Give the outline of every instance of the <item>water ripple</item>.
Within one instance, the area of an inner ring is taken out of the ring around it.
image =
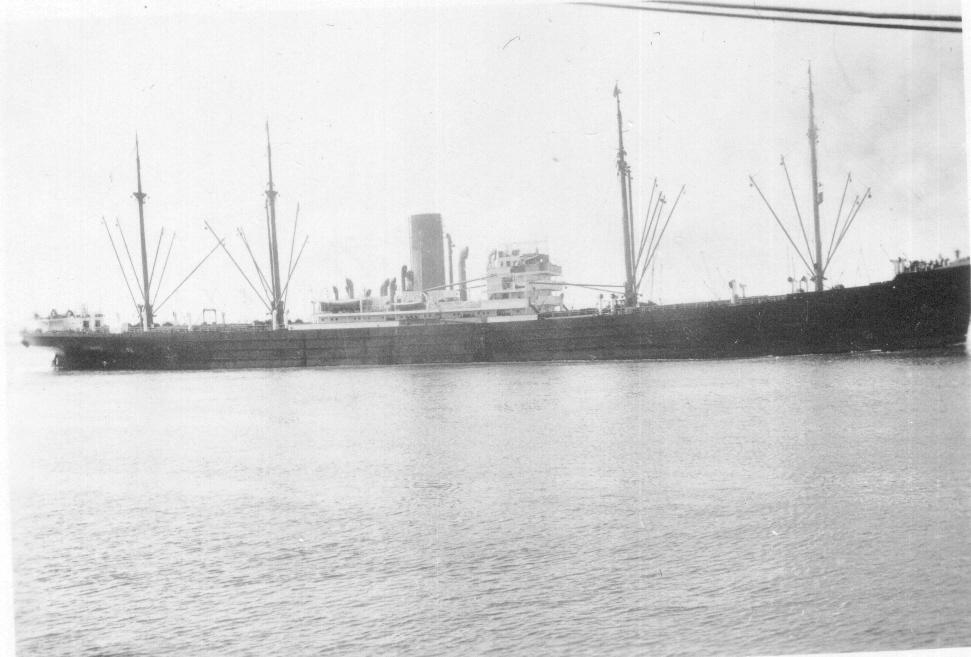
[[[971,644],[971,422],[966,395],[971,378],[967,359],[893,359],[874,357],[699,363],[615,363],[327,370],[79,377],[31,376],[12,389],[10,428],[18,645],[20,655],[183,655],[454,654],[699,655],[899,649]],[[41,396],[49,411],[37,417],[15,412]]]

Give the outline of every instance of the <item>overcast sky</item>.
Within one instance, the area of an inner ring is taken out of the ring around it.
[[[655,175],[672,199],[682,183],[688,188],[658,253],[655,281],[644,289],[662,302],[726,298],[730,278],[745,282],[750,295],[783,293],[800,263],[747,179],[752,173],[787,224],[799,230],[778,157],[785,154],[804,218],[811,216],[807,127],[807,65],[813,63],[825,234],[829,238],[847,171],[854,173],[849,198],[871,185],[873,192],[830,268],[828,284],[856,285],[889,278],[892,257],[932,258],[969,247],[961,35],[682,16],[561,4],[413,4],[338,9],[293,2],[274,10],[243,4],[137,3],[122,11],[102,5],[56,10],[8,5],[2,56],[2,194],[6,311],[14,318],[85,304],[128,321],[132,307],[100,219],[121,220],[130,248],[138,249],[133,136],[140,137],[150,252],[161,228],[178,234],[159,300],[215,245],[202,223],[210,220],[250,274],[247,255],[234,230],[242,226],[265,264],[263,195],[266,179],[264,120],[270,119],[279,203],[281,258],[286,263],[296,204],[301,206],[298,239],[310,238],[288,294],[293,317],[309,317],[310,302],[347,278],[374,290],[408,260],[408,215],[439,211],[458,247],[470,246],[469,276],[482,276],[490,248],[509,242],[542,240],[570,282],[621,283],[623,270],[613,88],[620,83],[639,224]],[[260,304],[224,254],[217,252],[159,312],[161,320],[214,307],[238,321],[265,317]],[[860,2],[839,4],[844,8],[959,13],[959,3]],[[589,304],[591,295],[570,291],[568,305]]]

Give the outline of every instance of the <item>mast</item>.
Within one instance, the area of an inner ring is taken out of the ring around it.
[[[138,202],[140,235],[140,246],[141,250],[143,307],[142,320],[143,331],[151,328],[153,324],[153,315],[149,285],[147,256],[144,215],[144,203],[147,195],[143,192],[140,168],[140,158],[138,138],[136,133],[136,156],[137,190],[133,195]]]
[[[277,193],[274,188],[272,173],[272,158],[268,120],[266,124],[268,164],[268,184],[266,194],[269,209],[270,231],[269,242],[272,295],[271,311],[273,329],[280,328],[285,325],[284,314],[281,292],[275,209],[275,200]]]
[[[617,106],[618,138],[618,148],[617,165],[620,178],[623,214],[622,218],[625,255],[625,283],[624,287],[625,305],[629,307],[635,306],[637,302],[634,278],[633,250],[632,248],[630,194],[629,188],[630,182],[630,168],[625,159],[626,153],[624,149],[622,137],[622,117],[619,97],[621,92],[619,86],[615,85],[614,94]]]
[[[808,69],[809,83],[809,127],[808,136],[810,144],[813,203],[814,232],[815,238],[815,258],[813,262],[815,291],[820,292],[824,290],[823,277],[822,248],[819,207],[822,201],[822,197],[819,191],[816,146],[818,136],[814,118],[814,99],[812,85],[811,64]]]

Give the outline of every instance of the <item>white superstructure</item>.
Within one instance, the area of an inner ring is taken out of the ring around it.
[[[48,316],[44,317],[35,314],[30,330],[36,333],[57,332],[69,331],[74,332],[108,332],[102,313],[90,313],[83,307],[78,313],[68,310],[63,315],[52,309]]]
[[[561,275],[561,268],[551,262],[548,254],[540,251],[538,247],[526,247],[513,245],[495,249],[490,254],[484,279],[486,292],[484,298],[476,300],[461,300],[458,285],[426,290],[405,290],[390,296],[367,296],[362,298],[334,299],[315,302],[312,323],[289,326],[295,330],[305,329],[394,326],[413,323],[488,322],[502,322],[534,319],[541,313],[560,309],[563,304],[562,295],[563,285],[555,279]]]

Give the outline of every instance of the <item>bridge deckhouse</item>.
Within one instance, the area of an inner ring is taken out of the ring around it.
[[[552,263],[548,254],[542,252],[536,247],[510,246],[496,249],[491,253],[488,261],[486,290],[488,300],[513,299],[528,299],[533,306],[561,306],[563,285],[553,279],[562,273],[561,267]]]

